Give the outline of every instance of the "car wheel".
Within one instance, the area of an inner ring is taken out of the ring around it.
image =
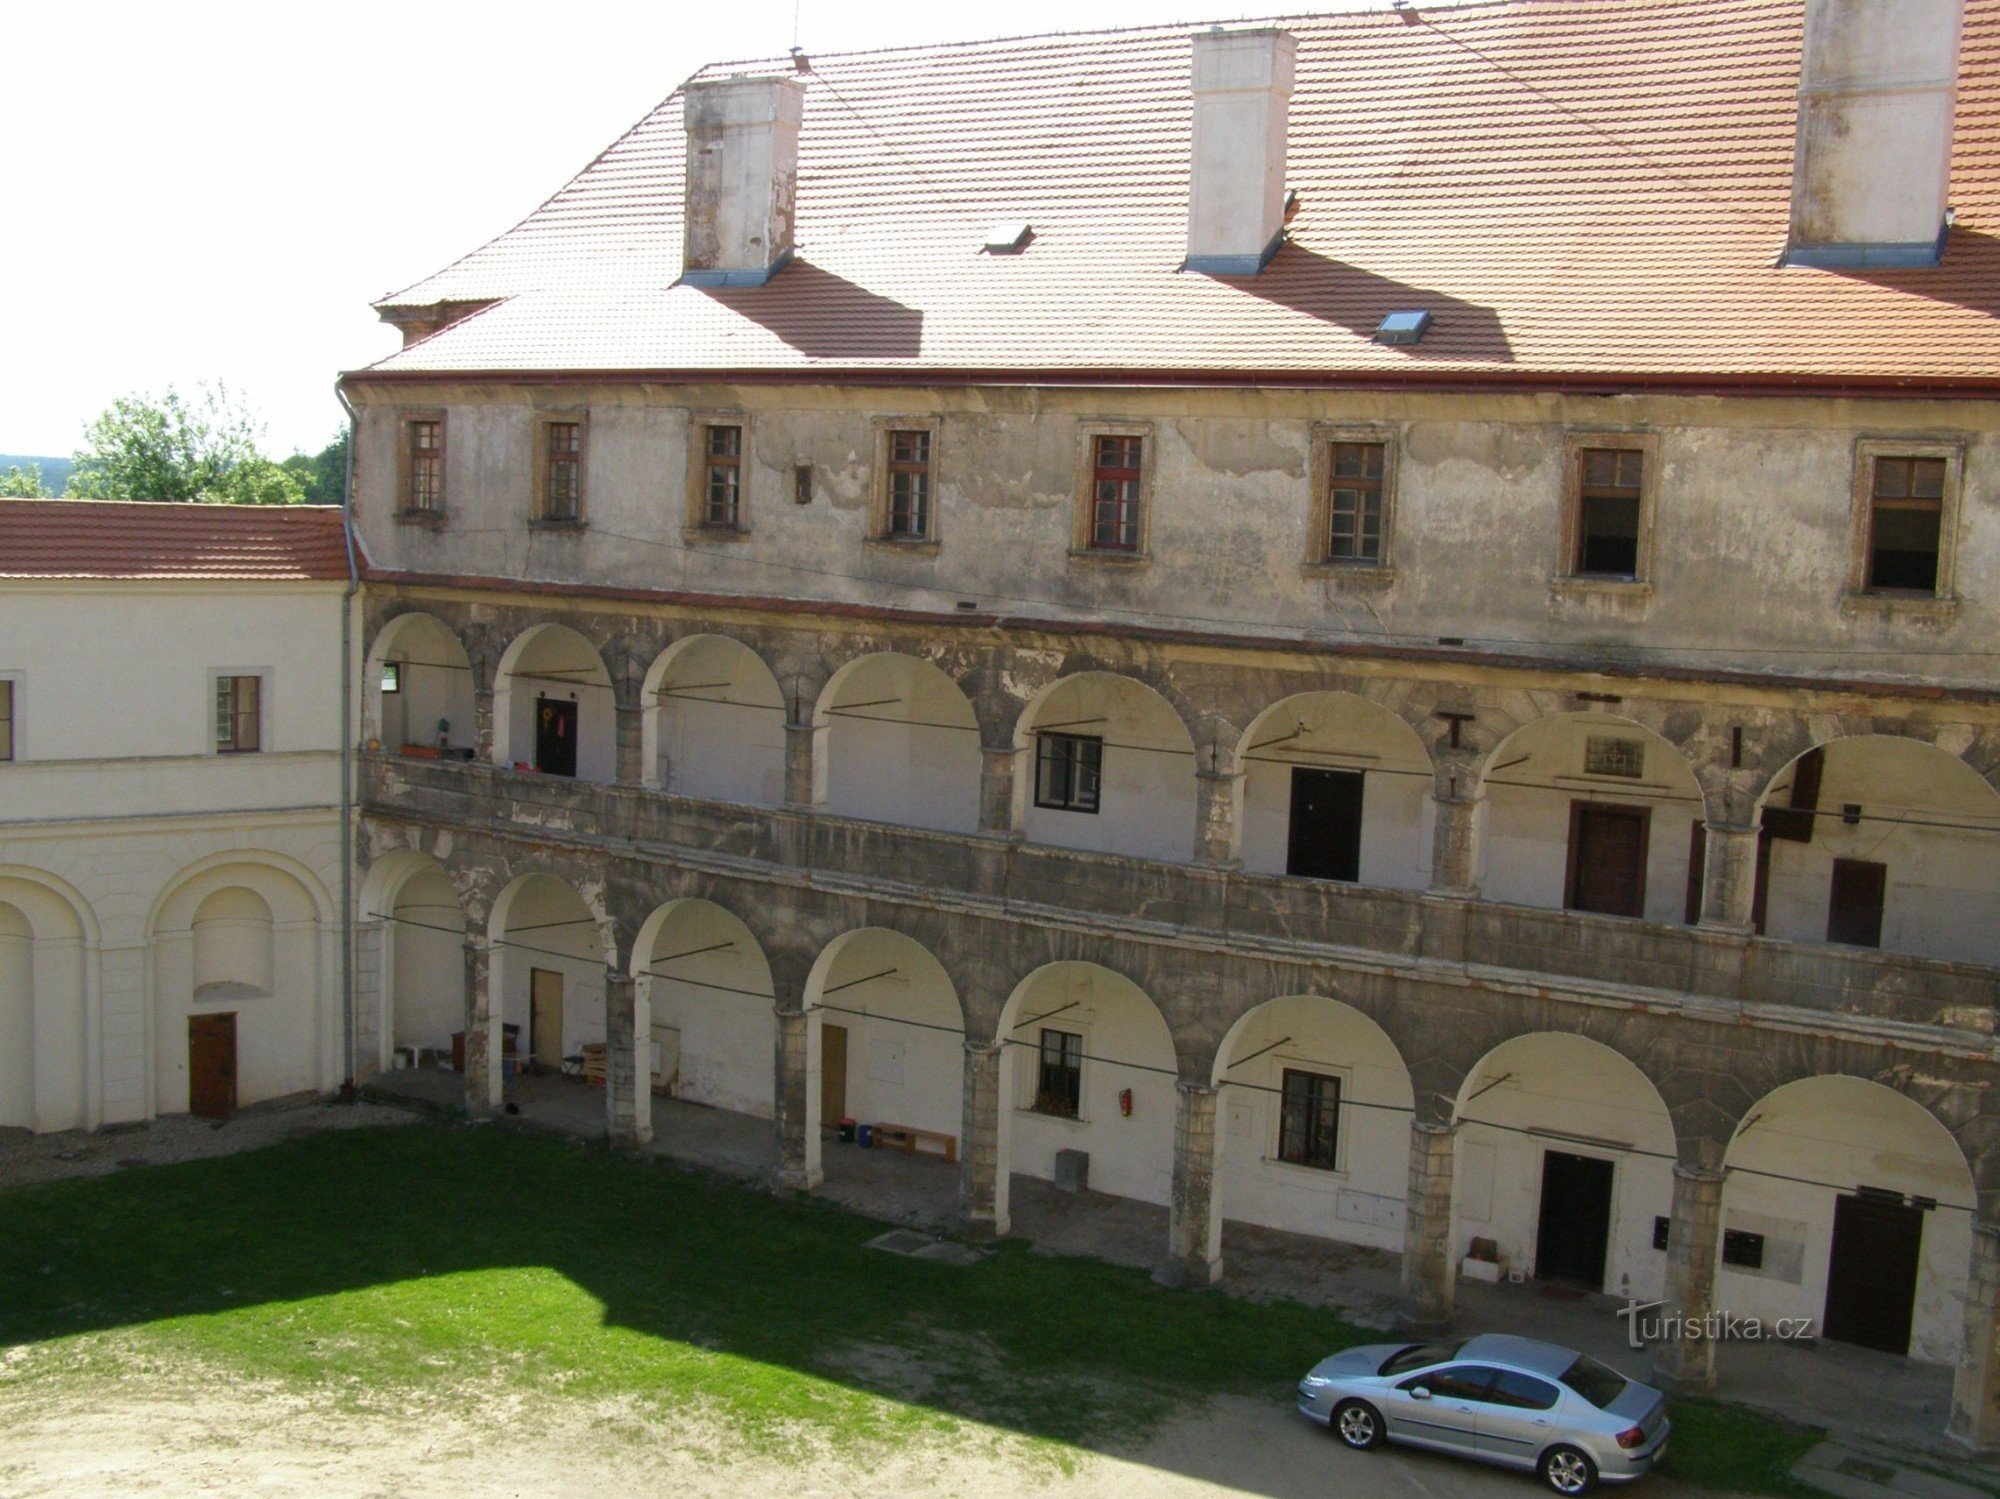
[[[1547,1450],[1540,1462],[1540,1474],[1551,1489],[1568,1499],[1589,1493],[1597,1484],[1598,1476],[1596,1466],[1587,1454],[1571,1446],[1559,1446]]]
[[[1345,1445],[1356,1450],[1370,1450],[1380,1445],[1385,1435],[1382,1418],[1372,1406],[1362,1401],[1350,1399],[1340,1402],[1332,1412],[1328,1428]]]

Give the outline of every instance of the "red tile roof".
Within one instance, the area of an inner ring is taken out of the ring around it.
[[[1957,221],[1942,268],[1860,272],[1778,267],[1787,233],[1804,0],[1508,0],[1422,12],[1414,24],[1387,12],[1282,20],[1299,40],[1287,177],[1301,197],[1288,242],[1260,277],[1225,280],[1182,272],[1191,120],[1189,27],[1160,28],[817,57],[807,83],[798,186],[796,261],[764,287],[706,291],[674,284],[680,265],[684,140],[677,92],[519,226],[381,306],[504,299],[375,367],[390,373],[621,371],[1117,377],[1462,382],[1977,383],[2000,375],[2000,0],[1968,0],[1953,177]],[[1370,342],[1382,314],[1429,307],[1437,321],[1420,346],[1394,349]],[[989,224],[1028,219],[1035,241],[1020,255],[978,254]],[[713,68],[699,76],[792,71],[778,60]]]
[[[0,500],[0,578],[194,579],[264,581],[344,581],[350,576],[340,508],[336,506],[241,506],[210,504],[52,500]]]

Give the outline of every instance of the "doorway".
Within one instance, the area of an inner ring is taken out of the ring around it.
[[[543,773],[571,777],[576,776],[578,705],[575,701],[543,697],[536,700],[535,769]]]
[[[530,1023],[529,1052],[536,1064],[553,1072],[560,1072],[563,1057],[564,1013],[564,975],[557,971],[530,969]]]
[[[1832,868],[1826,941],[1875,948],[1880,948],[1886,892],[1886,865],[1876,862],[1836,857]]]
[[[848,1055],[848,1032],[846,1027],[823,1023],[821,1029],[821,1053],[822,1059],[820,1128],[837,1129],[846,1112],[846,1094]]]
[[[1364,774],[1360,772],[1294,767],[1292,774],[1287,871],[1288,875],[1351,882],[1359,880]]]
[[[230,1119],[236,1106],[236,1016],[233,1012],[190,1016],[188,1024],[189,1046],[189,1112],[214,1119]]]
[[[1564,1282],[1598,1292],[1603,1287],[1610,1226],[1614,1162],[1549,1150],[1544,1157],[1535,1272],[1538,1279]]]
[[[1565,905],[1568,909],[1632,917],[1643,917],[1650,816],[1649,808],[1573,801],[1572,806]]]
[[[1899,1355],[1908,1354],[1923,1232],[1923,1211],[1904,1203],[1899,1195],[1862,1189],[1861,1193],[1837,1197],[1822,1332],[1828,1338]]]

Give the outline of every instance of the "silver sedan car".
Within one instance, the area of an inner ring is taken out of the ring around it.
[[[1599,1482],[1623,1482],[1647,1473],[1665,1452],[1670,1429],[1661,1392],[1628,1379],[1596,1360],[1550,1343],[1515,1336],[1487,1334],[1448,1344],[1380,1344],[1355,1347],[1324,1360],[1310,1371],[1298,1387],[1298,1410],[1356,1450],[1373,1449],[1387,1439],[1538,1473],[1550,1488],[1569,1499],[1587,1493]]]

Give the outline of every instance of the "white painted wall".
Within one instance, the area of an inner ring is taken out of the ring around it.
[[[682,900],[654,919],[638,944],[641,990],[650,995],[652,1027],[666,1065],[677,1052],[677,1072],[655,1079],[679,1099],[768,1119],[773,1113],[776,1024],[771,973],[757,942],[741,921],[721,907],[699,900]]]
[[[35,982],[34,931],[25,914],[12,905],[0,905],[0,1126],[35,1128],[36,1021],[37,989]]]
[[[444,737],[446,747],[466,749],[476,743],[475,692],[470,662],[454,632],[433,616],[406,613],[385,626],[370,650],[362,686],[364,705],[363,739],[375,738],[392,754],[407,742],[430,748],[438,746],[440,720],[451,725]],[[382,691],[383,663],[398,662],[400,690],[392,694]]]
[[[532,970],[554,971],[563,975],[562,1055],[575,1055],[584,1044],[605,1041],[605,956],[598,929],[587,906],[573,889],[551,876],[531,876],[512,896],[500,934],[506,945],[496,947],[493,961],[500,969],[501,1024],[519,1026],[516,1055],[524,1059],[531,1054],[530,1001]]]
[[[1195,762],[1192,742],[1183,722],[1170,703],[1140,682],[1107,673],[1087,673],[1061,681],[1024,715],[1019,743],[1024,751],[1018,782],[1025,836],[1034,842],[1183,863],[1192,858],[1195,826]],[[1100,736],[1105,740],[1100,808],[1095,814],[1035,807],[1035,730],[1038,725],[1065,726],[1055,731]]]
[[[645,691],[646,766],[658,789],[678,795],[752,805],[775,806],[784,801],[785,711],[783,694],[766,664],[742,643],[720,636],[697,636],[677,643],[653,666]]]
[[[1398,1252],[1402,1249],[1413,1090],[1407,1068],[1390,1040],[1374,1022],[1346,1005],[1321,997],[1297,996],[1271,1001],[1244,1019],[1218,1068],[1223,1212],[1230,1219]],[[1287,1068],[1337,1076],[1342,1084],[1335,1171],[1278,1160],[1282,1077]]]
[[[394,1046],[449,1048],[451,1034],[464,1029],[464,917],[453,885],[441,872],[427,872],[408,879],[398,893],[389,938],[393,955],[391,1037]]]
[[[817,717],[826,769],[825,800],[829,812],[908,826],[960,832],[976,831],[979,819],[980,733],[974,710],[955,683],[940,670],[915,657],[885,652],[854,663],[830,681]]]
[[[537,703],[544,698],[578,703],[577,779],[602,783],[612,782],[616,769],[616,715],[609,675],[595,650],[583,636],[561,625],[537,626],[510,648],[510,659],[498,675],[495,697],[496,763],[510,767],[534,766]]]
[[[1824,1310],[1836,1198],[1862,1184],[1936,1199],[1940,1207],[1925,1214],[1912,1332],[1911,1357],[1941,1365],[1955,1362],[1963,1339],[1963,1314],[1971,1245],[1972,1181],[1960,1149],[1940,1124],[1919,1105],[1885,1087],[1860,1078],[1827,1076],[1785,1085],[1754,1105],[1726,1157],[1722,1226],[1766,1235],[1765,1265],[1758,1271],[1720,1265],[1716,1295],[1721,1308],[1762,1319],[1809,1318],[1817,1329]]]
[[[861,1123],[887,1122],[959,1137],[961,1133],[964,1054],[963,1020],[954,988],[939,962],[916,942],[893,932],[867,930],[843,936],[812,999],[822,1025],[845,1026],[848,1034],[846,1113]]]

